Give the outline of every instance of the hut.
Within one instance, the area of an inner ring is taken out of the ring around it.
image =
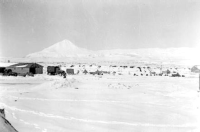
[[[198,65],[196,65],[191,68],[191,72],[198,73],[200,72],[200,66]]]
[[[72,75],[74,75],[74,69],[70,68],[72,69],[66,69],[67,74]]]
[[[4,73],[5,69],[5,67],[0,67],[0,73]]]
[[[83,72],[85,75],[89,72],[85,69]]]
[[[47,74],[54,75],[58,74],[60,70],[60,67],[58,66],[48,66],[47,69]]]
[[[14,72],[24,74],[28,73],[37,74],[43,74],[43,66],[36,63],[19,63],[6,67],[6,69],[9,69],[13,71],[11,72]]]

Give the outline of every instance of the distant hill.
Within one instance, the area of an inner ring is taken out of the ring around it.
[[[81,48],[77,46],[68,40],[64,40],[62,41],[57,43],[41,51],[27,55],[26,58],[28,58],[32,59],[36,61],[40,61],[61,60],[65,61],[65,59],[70,60],[81,60],[85,59],[86,61],[89,60],[98,60],[113,61],[117,61],[121,60],[128,61],[130,60],[135,61],[154,62],[177,63],[195,63],[196,60],[198,55],[196,54],[199,54],[197,50],[193,48],[181,47],[183,48],[168,48],[164,49],[158,48],[136,49],[118,49],[108,50],[92,51],[87,49]]]
[[[25,57],[32,58],[53,58],[57,57],[55,58],[66,57],[84,57],[89,55],[90,51],[86,49],[80,48],[78,47],[68,40],[64,40],[62,41],[57,43],[52,45],[52,46],[49,47],[44,49],[44,50],[34,53],[28,55]]]

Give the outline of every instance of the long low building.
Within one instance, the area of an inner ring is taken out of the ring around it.
[[[43,74],[43,66],[36,63],[19,63],[17,64],[16,64],[6,67],[6,69],[10,69],[13,71],[11,72],[22,73],[26,73],[39,74]]]

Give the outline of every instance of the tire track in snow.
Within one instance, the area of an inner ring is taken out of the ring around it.
[[[116,101],[112,100],[111,101],[107,100],[83,100],[67,99],[52,99],[36,98],[21,97],[11,96],[3,96],[6,98],[20,99],[25,100],[31,100],[35,101],[33,100],[42,101],[55,101],[70,102],[91,102],[98,103],[96,102],[101,103],[133,103],[132,101],[118,101],[114,100]],[[164,104],[155,103],[143,102],[139,102],[135,101],[134,103],[137,104],[139,103],[140,104],[150,105],[162,107],[172,108],[176,108],[177,106],[166,105]],[[183,107],[182,105],[182,108],[187,109],[192,107]]]
[[[171,127],[176,128],[189,128],[187,127],[197,128],[199,124],[189,124],[191,123],[179,125],[162,124],[158,124],[142,123],[131,123],[127,122],[113,121],[104,121],[98,120],[84,119],[72,117],[66,117],[57,115],[49,114],[46,113],[33,111],[29,110],[25,110],[10,106],[7,105],[3,103],[0,103],[0,105],[4,107],[5,108],[9,109],[13,111],[17,111],[26,113],[33,114],[39,116],[50,118],[53,118],[65,120],[72,120],[81,122],[90,123],[98,123],[102,124],[117,125],[123,125],[134,126],[138,127],[136,126],[147,127],[162,127],[166,128],[170,127],[171,129]]]
[[[28,125],[34,127],[34,128],[42,130],[42,132],[47,132],[47,129],[46,128],[42,129],[39,125],[34,123],[30,123],[22,119],[19,119],[16,117],[14,112],[11,113],[12,115],[12,117],[20,122],[25,123],[23,124]],[[5,112],[9,113],[8,111]]]
[[[21,119],[18,120],[26,125],[28,125],[34,127],[36,129],[38,129],[42,131],[43,132],[47,132],[47,129],[45,127],[44,129],[39,126],[39,125],[34,123],[30,123]]]
[[[34,127],[36,129],[42,130],[43,131],[41,132],[46,131],[48,130],[46,128],[42,129],[39,125],[34,123],[30,123],[26,121],[22,120],[24,119],[20,119],[18,120],[26,125],[28,125]]]
[[[109,100],[83,100],[69,99],[51,99],[37,98],[33,98],[23,97],[9,96],[5,96],[5,98],[10,98],[19,99],[28,100],[32,100],[47,101],[55,101],[70,102],[96,102],[111,103],[124,103],[129,101],[123,101]]]
[[[36,129],[38,129],[42,131],[43,132],[47,132],[47,130],[45,127],[44,129],[39,126],[39,125],[34,123],[30,123],[22,119],[17,118],[14,112],[12,112],[10,113],[10,112],[6,110],[6,112],[7,114],[12,114],[10,115],[14,118],[13,119],[20,121],[19,122],[25,123],[23,124],[28,125],[34,127]],[[4,105],[1,105],[4,103],[0,103],[1,107],[3,106],[4,108]],[[7,107],[6,106],[6,108],[7,108]]]
[[[95,102],[102,103],[132,103],[134,102],[132,101],[124,101],[108,100],[84,100],[68,99],[52,99],[36,98],[21,97],[11,96],[3,96],[6,98],[20,99],[25,100],[31,100],[46,101],[55,101],[70,102],[93,102],[97,103]],[[150,105],[163,106],[169,108],[175,108],[178,106],[173,106],[162,104],[157,103],[141,102],[136,101],[133,103],[137,104],[137,103],[142,104]],[[189,107],[181,107],[184,108],[191,108]]]
[[[13,114],[12,112],[12,117],[15,119],[17,119],[14,112]]]

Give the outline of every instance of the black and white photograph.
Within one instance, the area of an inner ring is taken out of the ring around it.
[[[0,0],[0,132],[200,132],[200,11],[200,0]]]

